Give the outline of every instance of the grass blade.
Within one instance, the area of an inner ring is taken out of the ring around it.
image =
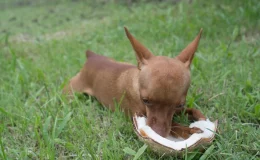
[[[203,160],[207,159],[210,154],[211,154],[215,147],[214,145],[211,145],[200,158],[199,160]]]
[[[123,151],[127,154],[134,156],[136,155],[136,151],[135,151],[128,147],[124,148]]]
[[[49,136],[48,132],[51,120],[51,116],[49,116],[45,121],[45,123],[43,125],[43,130],[42,128],[43,135],[44,141],[45,139],[46,145],[49,141]]]
[[[4,148],[4,146],[2,140],[2,135],[0,135],[0,145],[2,154],[1,154],[3,159],[6,160],[7,159],[6,154]]]
[[[147,146],[145,143],[137,152],[133,160],[137,160],[139,157],[140,159],[140,157],[144,152],[146,150]]]
[[[59,126],[58,126],[55,134],[55,138],[57,138],[65,127],[71,118],[72,112],[69,112],[64,118]]]

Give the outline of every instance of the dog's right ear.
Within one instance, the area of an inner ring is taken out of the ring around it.
[[[184,63],[186,67],[190,68],[191,63],[195,53],[199,44],[200,38],[201,38],[202,30],[202,28],[199,33],[191,43],[184,49],[182,51],[176,58],[183,62]]]
[[[138,69],[141,69],[141,66],[147,64],[147,60],[151,58],[152,56],[153,58],[153,54],[143,45],[132,36],[126,27],[124,27],[125,31],[126,34],[131,43],[132,46],[135,51],[136,55],[136,57],[138,64]]]

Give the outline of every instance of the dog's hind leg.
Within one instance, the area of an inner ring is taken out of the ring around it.
[[[64,87],[63,92],[63,93],[68,95],[69,96],[73,96],[73,93],[76,92],[83,93],[87,93],[87,94],[92,96],[93,94],[92,90],[88,87],[86,83],[84,78],[82,78],[81,73],[80,71],[77,75],[72,78],[71,79],[68,85]]]

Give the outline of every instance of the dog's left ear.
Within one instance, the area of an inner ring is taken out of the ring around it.
[[[153,54],[143,45],[132,36],[126,27],[124,27],[125,31],[126,34],[131,43],[132,46],[135,51],[136,55],[136,57],[138,64],[138,69],[142,69],[141,68],[142,65],[146,65],[148,63],[147,60],[151,58],[152,56],[153,58]]]
[[[195,39],[184,49],[182,51],[176,58],[183,62],[185,65],[185,66],[189,68],[195,53],[199,44],[200,38],[201,38],[202,30],[202,28],[199,33]]]

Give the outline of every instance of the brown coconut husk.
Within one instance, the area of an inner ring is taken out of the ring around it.
[[[151,138],[146,135],[145,134],[141,129],[139,134],[138,129],[136,117],[138,116],[134,115],[136,116],[133,116],[133,122],[134,130],[139,139],[145,143],[154,151],[160,154],[171,155],[175,155],[180,156],[187,152],[186,151],[190,152],[196,150],[202,150],[206,147],[210,145],[213,141],[215,137],[215,134],[213,134],[213,136],[209,138],[202,138],[199,140],[194,144],[184,149],[179,150],[175,150],[167,146],[165,146],[155,141]],[[217,120],[213,123],[215,124],[215,128],[213,132],[216,133],[218,124],[218,120]]]

